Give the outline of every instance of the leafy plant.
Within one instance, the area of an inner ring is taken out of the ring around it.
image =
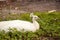
[[[41,18],[38,20],[36,21],[38,21],[40,25],[40,29],[33,33],[34,32],[22,32],[24,31],[20,32],[22,31],[17,31],[17,29],[13,28],[14,29],[9,29],[9,32],[5,32],[4,30],[2,31],[0,31],[0,40],[40,40],[41,35],[42,36],[49,37],[60,37],[60,12],[46,13],[48,12],[34,12],[36,16],[37,14],[37,16]],[[12,20],[17,19],[22,20],[26,20],[31,22],[32,21],[29,15],[31,14],[28,13],[24,13],[22,14],[18,15],[20,14],[12,14],[5,16],[5,20]],[[3,20],[0,16],[0,20],[2,21]]]

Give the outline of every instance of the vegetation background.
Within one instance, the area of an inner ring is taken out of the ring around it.
[[[5,30],[0,31],[0,40],[60,40],[60,12],[55,12],[51,13],[45,12],[35,12],[33,13],[39,17],[40,19],[36,21],[38,21],[40,25],[40,29],[33,33],[34,32],[23,32],[23,29],[22,32],[18,31],[16,31],[18,30],[14,28],[12,29],[8,29],[11,31],[7,32],[3,31]],[[17,19],[29,21],[31,22],[31,19],[29,15],[31,14],[27,13],[24,13],[22,14],[10,14],[6,16],[3,18],[0,17],[0,21],[5,20],[13,20]]]

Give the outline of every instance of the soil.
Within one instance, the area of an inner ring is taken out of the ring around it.
[[[40,11],[44,11],[55,10],[60,11],[60,4],[59,6],[60,3],[58,2],[52,2],[54,1],[50,2],[44,2],[40,1],[42,2],[15,2],[8,4],[3,3],[2,7],[0,4],[0,12],[2,10],[3,13],[7,12],[17,12],[17,14],[19,10],[20,12],[18,13],[23,12],[21,13],[26,12],[31,12]],[[5,12],[5,10],[6,10],[6,11]],[[12,10],[13,11],[11,11],[11,10]]]

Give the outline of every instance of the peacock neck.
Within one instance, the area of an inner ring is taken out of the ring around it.
[[[39,29],[39,25],[37,21],[33,18],[32,20],[33,24],[36,28],[37,29]]]

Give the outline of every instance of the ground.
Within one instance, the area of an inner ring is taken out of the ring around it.
[[[54,10],[54,9],[58,11],[60,11],[60,7],[58,2],[52,2],[54,1],[50,2],[16,2],[6,5],[8,4],[4,5],[3,6],[3,7],[0,7],[1,8],[2,8],[2,12],[4,13],[7,12],[5,13],[9,12],[14,12],[12,13],[17,12],[17,13],[24,12],[32,12],[39,11],[43,11]],[[5,4],[5,3],[4,2],[4,4]],[[0,11],[1,11],[1,10],[0,9]],[[11,11],[11,10],[12,10],[13,11]]]

